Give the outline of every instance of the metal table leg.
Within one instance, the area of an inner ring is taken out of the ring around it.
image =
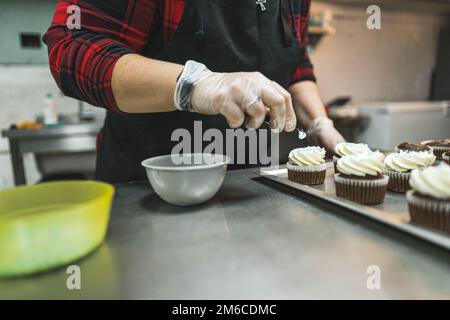
[[[12,165],[15,184],[17,186],[26,184],[25,169],[24,167],[23,156],[20,150],[18,141],[13,140],[9,139],[10,150]]]

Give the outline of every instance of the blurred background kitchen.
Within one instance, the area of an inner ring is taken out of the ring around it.
[[[331,0],[323,1],[313,0],[310,23],[311,57],[324,101],[329,105],[329,114],[348,140],[362,142],[387,150],[404,140],[419,142],[423,140],[449,137],[450,126],[450,0]],[[41,39],[50,23],[56,0],[0,0],[0,111],[0,129],[4,131],[0,141],[0,189],[20,184],[63,178],[91,178],[95,167],[95,139],[104,115],[102,110],[61,95],[52,78],[47,63],[47,50]],[[379,5],[382,11],[381,30],[369,30],[366,25],[368,5]]]

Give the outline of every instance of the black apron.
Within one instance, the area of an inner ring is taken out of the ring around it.
[[[181,21],[172,39],[161,47],[156,44],[160,41],[152,41],[142,54],[155,59],[181,64],[185,64],[188,59],[203,63],[211,70],[217,72],[234,72],[257,71],[286,88],[291,80],[300,57],[300,49],[294,38],[288,19],[292,4],[291,0],[269,0],[263,5],[267,8],[264,12],[255,0],[186,0],[185,10]],[[143,114],[122,114],[107,112],[101,144],[98,149],[96,178],[108,182],[121,182],[145,179],[145,172],[140,164],[142,160],[154,156],[169,154],[178,141],[171,141],[172,131],[183,127],[193,134],[194,121],[201,121],[203,132],[210,128],[216,128],[224,132],[229,128],[223,115],[206,116],[195,113],[176,111],[172,112]],[[163,37],[162,25],[155,37]],[[231,165],[230,169],[241,168],[243,165]],[[205,147],[211,142],[204,142]]]

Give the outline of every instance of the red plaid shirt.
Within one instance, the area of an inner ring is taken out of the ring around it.
[[[156,41],[153,36],[162,23],[163,27],[162,45],[173,36],[181,20],[186,0],[58,0],[52,23],[44,37],[44,42],[48,45],[50,69],[58,85],[67,96],[86,101],[94,105],[104,107],[112,111],[119,111],[115,102],[111,86],[111,79],[114,66],[117,60],[122,56],[129,53],[141,53],[149,41]],[[312,66],[306,51],[308,41],[307,30],[309,9],[311,0],[293,0],[294,15],[290,20],[294,26],[293,31],[302,50],[302,57],[293,76],[292,83],[304,80],[315,80]],[[68,30],[66,23],[71,11],[67,14],[70,5],[77,5],[81,11],[81,29]]]

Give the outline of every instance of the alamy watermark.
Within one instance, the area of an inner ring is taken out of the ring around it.
[[[81,29],[81,8],[77,5],[71,5],[67,7],[66,12],[68,16],[66,21],[66,25],[69,30],[77,30]],[[377,5],[371,5],[367,7],[366,13],[370,15],[369,16],[366,21],[366,25],[369,30],[381,30],[381,8]],[[259,2],[264,2],[263,0]],[[260,4],[263,5],[263,3]]]
[[[250,130],[245,130],[241,128],[235,129],[226,129],[225,132],[215,128],[210,128],[203,132],[202,121],[194,121],[193,135],[189,130],[182,128],[174,130],[171,136],[171,141],[178,142],[172,150],[172,159],[175,164],[191,164],[185,162],[194,160],[195,164],[200,164],[204,161],[208,161],[208,158],[204,158],[176,157],[176,155],[185,154],[211,154],[226,155],[231,158],[231,164],[236,164],[240,165],[245,164],[249,165],[258,164],[265,166],[275,166],[279,164],[279,134],[269,129]],[[204,141],[207,143],[205,147]]]
[[[367,267],[366,272],[369,275],[366,281],[366,285],[367,289],[372,290],[381,290],[381,268],[377,265],[371,265]]]
[[[381,8],[377,5],[370,5],[367,9],[366,13],[370,16],[367,18],[366,25],[369,30],[380,30],[381,28]]]
[[[80,30],[81,28],[81,10],[79,6],[75,5],[70,5],[69,7],[68,5],[66,12],[68,16],[66,21],[66,25],[69,30]]]
[[[66,280],[66,286],[68,290],[81,290],[81,270],[79,266],[75,265],[71,265],[67,267],[66,272],[69,275]]]

